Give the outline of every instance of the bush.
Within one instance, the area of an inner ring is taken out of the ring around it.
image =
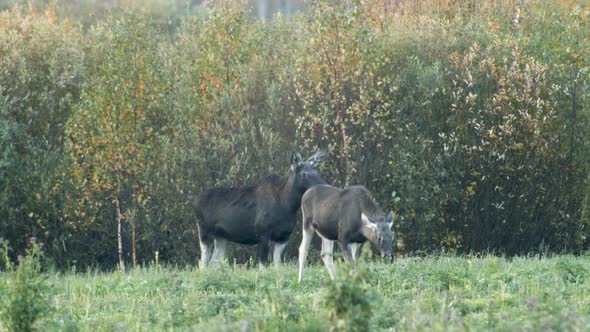
[[[37,242],[35,238],[30,238],[30,248],[29,246],[24,257],[19,255],[17,266],[12,262],[9,256],[8,240],[0,239],[0,257],[4,262],[6,271],[2,273],[0,283],[0,314],[1,320],[10,330],[17,331],[30,331],[34,329],[34,323],[38,320],[51,312],[51,307],[47,297],[49,293],[49,287],[46,281],[46,277],[41,273],[42,245]]]
[[[326,308],[328,319],[331,323],[330,331],[368,331],[370,322],[372,315],[372,305],[374,294],[368,290],[364,284],[364,278],[365,270],[359,269],[348,276],[343,270],[337,279],[329,283],[325,291]]]

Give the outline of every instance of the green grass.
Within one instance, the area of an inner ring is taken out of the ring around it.
[[[100,272],[55,274],[49,276],[49,282],[54,291],[52,299],[53,313],[36,324],[41,330],[78,331],[126,331],[147,330],[238,331],[273,331],[328,330],[329,326],[325,305],[326,292],[330,282],[327,271],[320,265],[308,266],[302,284],[297,284],[297,266],[292,262],[280,268],[268,267],[263,269],[225,266],[217,269],[205,270],[148,267],[125,274]],[[441,331],[470,330],[474,331],[489,330],[509,331],[518,330],[573,330],[590,331],[590,257],[567,256],[518,258],[433,256],[426,258],[404,258],[391,265],[378,262],[358,263],[357,270],[364,274],[363,286],[372,297],[371,330],[437,330]],[[340,276],[348,274],[343,264],[338,264]]]

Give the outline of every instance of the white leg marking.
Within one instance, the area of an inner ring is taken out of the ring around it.
[[[215,238],[214,241],[215,246],[211,260],[212,264],[218,265],[224,260],[227,248],[227,240],[222,238]]]
[[[361,246],[362,246],[362,243],[351,243],[350,245],[352,258],[353,262],[357,261],[359,259]]]
[[[224,239],[219,239],[217,243],[216,242],[216,246],[219,246],[219,256],[218,260],[222,261],[226,261],[227,245],[228,241]]]
[[[283,253],[287,246],[288,242],[286,241],[282,243],[279,243],[275,242],[274,245],[273,260],[275,267],[279,267],[281,262],[281,258]]]
[[[200,240],[201,258],[199,264],[200,269],[203,269],[207,267],[209,260],[211,252],[211,244],[207,244],[201,241]]]
[[[333,260],[333,255],[334,241],[326,239],[322,237],[322,248],[321,253],[322,259],[327,268],[329,273],[332,280],[336,278],[336,275]]]
[[[302,280],[304,268],[310,245],[312,239],[314,234],[314,230],[312,228],[306,229],[304,225],[303,229],[303,233],[302,240],[301,244],[299,248],[299,273],[298,282],[301,282]]]
[[[351,263],[355,261],[354,260],[352,254],[352,247],[350,242],[345,248],[348,253],[348,256],[344,251],[342,254],[343,257],[345,262],[347,263]]]

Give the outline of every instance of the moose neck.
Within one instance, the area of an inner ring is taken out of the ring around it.
[[[283,177],[282,189],[280,192],[280,198],[282,205],[289,209],[291,211],[295,211],[299,208],[304,191],[300,188],[296,187],[294,179],[294,175],[292,171],[291,171]]]

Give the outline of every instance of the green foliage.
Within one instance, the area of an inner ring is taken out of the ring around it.
[[[330,330],[337,331],[365,331],[369,330],[369,323],[371,319],[373,309],[372,304],[374,295],[363,285],[365,271],[359,269],[358,271],[354,271],[352,276],[340,277],[328,284],[325,297],[327,315],[331,325]]]
[[[381,105],[382,83],[376,76],[380,56],[374,41],[379,32],[372,29],[368,9],[357,4],[351,9],[328,2],[319,2],[316,10],[309,14],[315,17],[305,29],[309,38],[304,52],[296,64],[295,89],[301,107],[295,112],[298,136],[308,148],[319,147],[330,150],[327,166],[334,175],[335,184],[340,186],[358,183],[365,184],[369,183],[371,163],[380,164],[376,154],[382,148],[384,131],[383,120],[389,110]]]
[[[60,185],[63,181],[62,172],[67,163],[63,159],[61,148],[63,140],[63,127],[71,112],[71,105],[79,97],[82,82],[85,78],[86,69],[83,63],[83,51],[79,44],[80,34],[66,22],[58,22],[51,8],[41,14],[16,7],[0,13],[0,227],[5,237],[9,237],[15,251],[23,252],[27,246],[27,238],[34,235],[47,244],[47,253],[50,259],[62,263],[63,256],[62,244],[69,232],[62,218],[62,193]]]
[[[558,261],[556,265],[556,269],[562,273],[564,281],[575,283],[578,283],[586,279],[590,276],[590,273],[587,267],[574,260],[566,258],[563,258]]]
[[[224,331],[229,330],[262,331],[326,331],[335,326],[327,317],[327,313],[335,308],[360,313],[362,308],[370,307],[370,312],[362,322],[370,331],[411,330],[451,331],[458,330],[518,330],[533,331],[544,329],[584,330],[590,321],[589,279],[574,271],[589,265],[588,256],[519,257],[505,258],[488,255],[482,257],[438,255],[421,258],[399,258],[395,264],[373,263],[362,265],[362,277],[343,274],[341,279],[331,282],[324,265],[312,264],[307,270],[309,276],[303,284],[297,283],[297,267],[292,264],[280,268],[250,269],[239,265],[208,271],[167,266],[139,268],[128,273],[89,271],[85,273],[52,273],[47,281],[53,289],[54,313],[39,320],[35,325],[41,330],[64,330],[69,328],[81,331],[123,329],[183,331],[190,330]],[[560,266],[565,265],[578,279],[568,279]],[[352,323],[351,316],[342,315],[346,323]],[[341,301],[328,306],[328,298]]]
[[[87,204],[93,209],[101,209],[105,198],[110,202],[119,222],[124,219],[130,222],[132,230],[132,262],[136,266],[136,228],[139,217],[149,200],[149,174],[155,166],[160,154],[160,137],[170,136],[174,131],[168,127],[168,118],[163,110],[167,88],[164,84],[168,78],[159,66],[164,59],[150,48],[152,42],[157,44],[157,31],[145,15],[130,13],[109,22],[110,30],[98,25],[91,38],[97,42],[91,45],[90,55],[100,57],[93,75],[94,80],[83,91],[82,98],[66,126],[66,134],[69,138],[66,148],[73,161],[71,169],[72,184],[81,194],[76,202],[72,196],[73,212],[82,221],[91,221],[80,208]]]
[[[28,134],[21,124],[0,118],[0,227],[1,231],[0,235],[10,239],[13,249],[18,252],[23,252],[28,245],[26,238],[33,236],[48,244],[46,250],[52,258],[59,261],[60,243],[64,230],[57,212],[61,204],[59,193],[54,187],[55,182],[60,180],[59,170],[63,165],[61,153],[54,151],[44,143],[40,143]]]
[[[72,103],[76,102],[80,94],[81,82],[86,79],[86,69],[83,63],[84,52],[80,44],[81,33],[66,22],[58,22],[52,7],[41,13],[16,7],[10,10],[0,12],[0,87],[2,118],[19,123],[32,138],[52,149],[58,148],[63,139],[63,128],[70,114]]]
[[[92,0],[81,2],[33,2],[0,12],[0,226],[16,250],[25,250],[27,237],[35,235],[47,243],[47,258],[63,269],[73,265],[111,268],[118,263],[116,240],[122,240],[121,261],[150,262],[157,251],[162,262],[194,263],[198,254],[196,227],[189,202],[202,190],[213,185],[247,185],[266,175],[287,173],[289,154],[295,150],[305,154],[322,147],[329,152],[321,171],[325,179],[337,186],[361,184],[369,188],[384,209],[395,209],[398,252],[444,251],[454,253],[491,250],[511,254],[552,251],[584,252],[590,244],[590,148],[589,11],[584,1],[487,2],[439,1],[354,1],[346,5],[331,1],[317,1],[304,13],[257,22],[251,15],[246,1],[218,1],[201,6],[155,0],[140,3],[132,0],[105,4]],[[231,244],[230,258],[246,263],[254,250]],[[299,226],[286,252],[288,259],[296,256]]]
[[[1,260],[4,264],[4,272],[1,272],[0,287],[0,315],[2,323],[9,329],[13,331],[33,331],[35,322],[40,320],[50,313],[52,308],[47,297],[50,293],[50,291],[46,276],[41,273],[41,262],[43,255],[42,244],[39,244],[35,238],[30,238],[30,246],[26,251],[25,257],[18,255],[18,264],[14,264],[9,255],[9,250],[8,241],[0,238],[0,256]]]

